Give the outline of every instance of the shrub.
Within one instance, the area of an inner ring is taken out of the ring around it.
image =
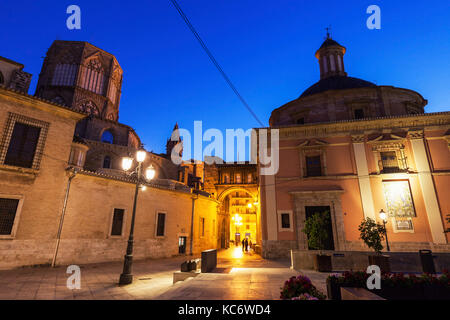
[[[373,249],[375,252],[380,254],[383,248],[382,240],[384,240],[385,228],[383,225],[377,223],[370,218],[366,218],[359,226],[358,229],[360,232],[360,237],[368,247]]]
[[[322,300],[327,299],[325,295],[316,289],[316,288],[311,282],[309,278],[305,276],[300,275],[296,277],[294,276],[287,280],[281,290],[280,298],[284,300],[290,300],[288,299],[299,300],[316,300],[314,298],[319,299],[317,300]]]
[[[306,220],[304,229],[302,230],[307,236],[308,244],[311,249],[324,250],[329,236],[328,231],[330,222],[329,219],[329,213],[327,211],[320,213],[315,213]]]

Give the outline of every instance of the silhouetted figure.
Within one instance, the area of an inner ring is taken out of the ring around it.
[[[248,240],[249,239],[245,238],[245,251],[248,252],[248,246],[249,242],[248,244]]]
[[[242,251],[245,251],[245,239],[243,239],[242,242]]]

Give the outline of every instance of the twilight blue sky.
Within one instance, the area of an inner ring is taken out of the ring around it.
[[[232,81],[266,126],[272,110],[297,97],[308,87],[319,80],[319,69],[314,54],[325,38],[325,26],[332,25],[332,37],[347,48],[345,62],[347,74],[383,85],[391,85],[416,90],[429,101],[426,112],[450,111],[450,4],[449,0],[417,1],[396,0],[382,1],[349,0],[343,1],[265,0],[179,0],[180,5]],[[176,120],[182,127],[192,130],[194,120],[203,120],[203,129],[250,128],[259,126],[225,83],[182,20],[169,0],[127,1],[41,1],[2,0],[0,4],[0,35],[2,45],[0,55],[25,64],[25,71],[34,74],[30,92],[34,94],[42,59],[54,39],[87,41],[115,55],[124,71],[124,78],[120,111],[120,121],[135,128],[148,150],[164,152],[165,142]],[[67,30],[66,25],[66,7],[73,3],[81,7],[81,30]],[[366,9],[371,3],[381,7],[381,30],[366,29]]]

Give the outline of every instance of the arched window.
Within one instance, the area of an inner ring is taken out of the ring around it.
[[[103,162],[103,168],[111,168],[111,158],[109,156],[105,156]]]
[[[99,94],[103,94],[105,79],[104,73],[102,65],[98,59],[93,59],[88,62],[86,66],[84,65],[81,66],[81,75],[79,79],[81,87],[92,92]]]
[[[101,142],[113,144],[114,141],[114,137],[111,131],[109,130],[105,130],[102,135],[101,140]]]

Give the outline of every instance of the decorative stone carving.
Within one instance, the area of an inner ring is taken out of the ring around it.
[[[424,137],[424,131],[422,130],[412,130],[408,132],[408,138],[411,139],[423,139]]]
[[[351,137],[352,139],[352,143],[364,143],[365,141],[365,136],[364,134],[360,134],[358,135],[352,135]]]

